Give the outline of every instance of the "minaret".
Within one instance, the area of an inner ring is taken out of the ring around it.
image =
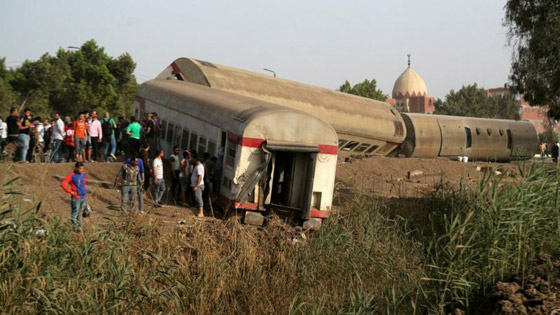
[[[410,68],[410,60],[411,54],[407,54],[408,58],[408,68]]]

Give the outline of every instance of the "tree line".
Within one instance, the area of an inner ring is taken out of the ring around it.
[[[74,115],[79,112],[95,110],[99,112],[107,111],[116,116],[127,116],[131,114],[134,96],[137,84],[134,72],[136,65],[131,56],[127,52],[115,58],[110,56],[93,39],[86,42],[78,49],[59,49],[54,56],[46,53],[34,61],[26,60],[17,68],[7,68],[5,58],[0,58],[0,117],[7,117],[10,106],[22,106],[32,108],[34,113],[47,117],[52,116],[55,112],[67,115]]]
[[[511,119],[515,120],[519,119],[519,112],[518,101],[513,93],[507,92],[503,95],[487,95],[485,90],[475,83],[473,84],[464,86],[457,91],[452,90],[446,95],[444,100],[438,98],[435,102],[436,109],[435,114],[476,117],[490,118]],[[385,101],[389,96],[377,88],[375,79],[370,80],[366,79],[363,82],[353,85],[347,81],[339,87],[339,91],[347,93],[377,100]]]

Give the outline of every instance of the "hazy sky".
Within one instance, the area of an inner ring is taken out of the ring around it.
[[[108,1],[62,0],[56,1],[0,0],[0,56],[6,57],[8,66],[19,66],[24,59],[36,60],[46,51],[54,55],[59,47],[78,46],[93,38],[113,57],[128,51],[137,63],[136,75],[139,82],[153,78],[177,57],[186,56],[263,73],[263,68],[274,69],[280,77],[336,90],[346,79],[353,83],[374,78],[385,93],[390,95],[395,80],[406,68],[406,53],[412,53],[412,66],[425,80],[430,95],[443,98],[449,91],[474,82],[487,88],[502,86],[508,79],[511,51],[506,45],[506,29],[502,27],[504,0],[473,0],[469,1],[441,0],[316,1],[268,0],[230,1],[220,0],[192,1]]]

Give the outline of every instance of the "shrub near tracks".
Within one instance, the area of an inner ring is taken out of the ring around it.
[[[110,221],[81,233],[73,232],[68,224],[53,220],[45,221],[37,218],[38,204],[26,211],[10,200],[16,190],[11,183],[3,186],[1,200],[7,201],[0,215],[0,304],[4,313],[250,313],[362,313],[410,314],[415,313],[448,313],[458,307],[466,310],[479,302],[479,298],[491,284],[528,269],[538,253],[558,254],[559,216],[557,207],[558,177],[536,168],[523,175],[523,179],[516,185],[502,185],[500,178],[486,178],[475,191],[441,189],[431,197],[418,203],[418,207],[427,207],[432,215],[423,219],[397,217],[371,197],[363,196],[348,204],[339,207],[339,212],[330,218],[319,232],[302,236],[302,232],[277,220],[272,220],[262,229],[241,225],[233,221],[189,220],[171,233],[162,231],[157,220]],[[36,234],[39,228],[46,228],[46,234]]]
[[[497,281],[510,278],[519,273],[523,278],[540,253],[558,255],[560,246],[560,205],[558,201],[560,182],[560,177],[557,173],[533,164],[528,171],[520,167],[522,178],[518,184],[502,184],[503,177],[498,178],[486,176],[474,193],[463,187],[456,191],[441,190],[432,198],[434,211],[431,215],[431,236],[422,239],[427,252],[425,259],[426,278],[423,287],[426,306],[434,313],[448,313],[455,308],[471,309],[481,302],[481,297],[488,294],[487,290]]]

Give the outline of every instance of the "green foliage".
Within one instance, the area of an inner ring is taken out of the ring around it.
[[[5,63],[5,58],[0,58],[0,113],[4,114],[2,117],[5,117],[5,114],[8,113],[10,107],[15,105],[17,101],[18,96],[16,92],[15,92],[10,84],[12,78],[12,74],[6,66]]]
[[[436,114],[459,116],[478,117],[487,118],[508,119],[519,120],[519,107],[518,102],[513,94],[507,93],[502,96],[498,95],[486,96],[484,89],[480,88],[475,84],[464,86],[458,91],[451,90],[446,96],[445,102],[439,99],[435,101]]]
[[[352,86],[347,80],[343,85],[340,86],[339,91],[346,93],[368,98],[376,100],[384,101],[389,97],[379,89],[377,88],[375,79],[370,80],[366,79],[362,82]]]
[[[549,116],[559,119],[560,114],[560,3],[556,0],[538,0],[534,1],[520,0],[509,0],[506,5],[505,24],[509,29],[510,43],[514,49],[510,78],[516,91],[524,94],[524,98],[532,105],[548,105],[550,109]]]
[[[18,68],[8,72],[11,77],[7,80],[13,89],[14,95],[19,96],[19,102],[26,100],[26,105],[39,115],[51,115],[55,112],[72,115],[85,110],[109,111],[114,115],[127,115],[131,113],[134,94],[137,84],[133,72],[136,65],[129,54],[124,54],[116,58],[111,57],[106,54],[103,48],[98,46],[94,40],[89,40],[81,46],[80,50],[69,50],[59,49],[55,57],[45,53],[38,61],[26,61]],[[6,115],[7,108],[14,102],[14,98],[4,101],[1,96],[2,114]],[[0,76],[0,89],[2,89],[2,80]]]
[[[476,187],[451,189],[441,184],[429,198],[409,200],[410,217],[402,218],[373,198],[363,195],[340,207],[317,233],[306,233],[272,218],[263,230],[241,225],[234,221],[190,221],[167,232],[160,222],[130,218],[103,223],[84,232],[73,232],[68,224],[38,218],[40,203],[24,210],[17,200],[19,188],[14,180],[4,180],[0,195],[0,302],[4,313],[212,313],[369,314],[448,314],[457,308],[477,313],[472,307],[481,302],[479,298],[493,283],[519,275],[524,281],[538,254],[558,255],[560,246],[560,207],[558,203],[560,177],[546,169],[519,167],[520,180],[511,184],[509,176],[496,178],[489,175]],[[41,228],[47,231],[42,237],[35,232]],[[395,204],[396,210],[402,210],[402,204]]]

